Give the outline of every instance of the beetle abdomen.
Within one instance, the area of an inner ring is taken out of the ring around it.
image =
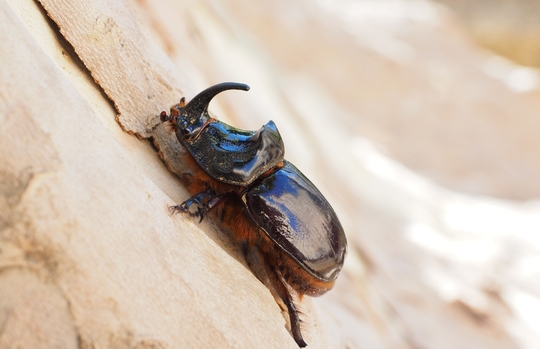
[[[337,216],[330,205],[316,187],[293,165],[284,160],[284,166],[249,189],[244,196],[244,201],[251,217],[264,232],[292,258],[296,261],[315,277],[326,282],[335,281],[342,267],[346,252],[346,237]]]
[[[184,144],[194,158],[204,171],[217,181],[240,186],[247,186],[267,171],[274,167],[284,159],[284,147],[282,139],[273,121],[269,122],[257,131],[249,131],[241,130],[217,121],[209,123],[194,139],[184,140]]]

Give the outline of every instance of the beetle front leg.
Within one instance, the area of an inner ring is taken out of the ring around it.
[[[209,189],[192,197],[178,205],[168,207],[171,214],[179,212],[188,214],[192,217],[200,217],[199,224],[207,212],[212,208],[221,200],[220,196],[215,193],[213,189]],[[192,206],[196,206],[196,210],[191,210]]]

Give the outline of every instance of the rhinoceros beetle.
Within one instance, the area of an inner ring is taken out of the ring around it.
[[[261,282],[267,286],[278,302],[282,302],[288,310],[292,335],[299,347],[307,346],[302,337],[299,316],[290,289],[294,290],[300,300],[303,295],[319,296],[331,289],[343,265],[347,247],[347,241],[341,225],[333,209],[317,188],[291,163],[284,159],[284,145],[276,125],[271,121],[257,131],[241,130],[216,120],[209,115],[207,108],[213,97],[226,90],[249,90],[249,85],[227,82],[212,86],[198,94],[188,104],[183,97],[179,104],[172,107],[169,116],[163,111],[160,116],[162,122],[170,122],[179,141],[188,150],[182,154],[182,163],[192,171],[189,179],[184,182],[193,196],[181,204],[171,207],[171,212],[182,212],[201,219],[208,213],[219,212],[218,218],[222,226],[228,227],[232,239],[240,246],[248,265]]]

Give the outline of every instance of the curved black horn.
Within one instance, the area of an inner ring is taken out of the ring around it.
[[[192,116],[196,116],[200,115],[206,111],[211,100],[218,94],[224,91],[233,89],[238,90],[242,90],[247,91],[251,88],[248,85],[240,83],[232,82],[224,82],[219,84],[214,85],[204,90],[195,96],[184,108],[187,115]]]

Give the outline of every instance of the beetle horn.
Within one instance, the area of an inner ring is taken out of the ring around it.
[[[214,85],[204,90],[195,96],[184,108],[186,115],[198,117],[207,111],[208,106],[211,100],[218,94],[224,91],[233,89],[238,90],[242,90],[247,91],[251,88],[248,85],[240,83],[232,82],[226,82]]]

